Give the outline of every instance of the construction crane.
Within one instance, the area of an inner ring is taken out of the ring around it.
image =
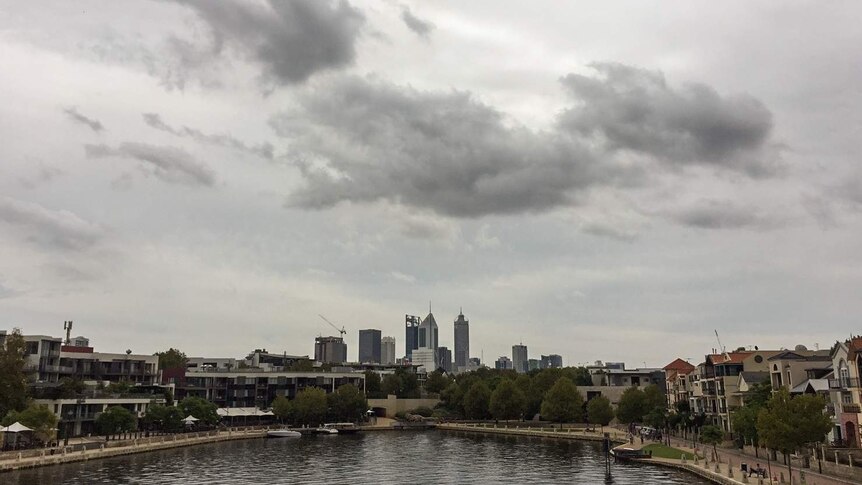
[[[719,350],[722,354],[723,355],[727,358],[727,353],[724,346],[722,344],[718,333],[717,330],[714,330],[715,335],[718,342]]]
[[[319,314],[318,316],[325,321],[336,330],[340,333],[343,338],[346,333],[347,333],[343,325],[341,329],[340,329],[334,324],[324,316]]]

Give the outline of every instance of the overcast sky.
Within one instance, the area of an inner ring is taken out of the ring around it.
[[[661,367],[677,357],[699,359],[716,346],[715,328],[726,346],[824,347],[859,331],[862,233],[862,34],[859,2],[758,2],[358,1],[3,2],[0,11],[0,328],[21,327],[26,334],[60,335],[67,319],[100,350],[149,353],[175,346],[194,356],[243,356],[254,348],[313,356],[313,337],[335,333],[317,314],[346,327],[350,358],[356,358],[359,328],[378,328],[397,339],[397,354],[404,353],[404,314],[426,315],[430,300],[444,346],[453,347],[452,323],[461,307],[471,323],[471,353],[489,363],[523,341],[532,357],[557,352],[570,365],[601,359]]]

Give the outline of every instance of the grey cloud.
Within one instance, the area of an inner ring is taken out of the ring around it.
[[[774,226],[777,222],[771,220],[749,207],[742,207],[727,201],[703,200],[693,206],[681,209],[668,214],[670,219],[680,224],[706,229],[768,228]]]
[[[567,138],[551,133],[537,133],[522,127],[510,125],[501,113],[462,92],[433,93],[347,76],[314,91],[308,89],[299,99],[300,109],[273,118],[272,125],[276,132],[289,138],[306,185],[289,196],[288,205],[310,208],[328,208],[342,201],[369,202],[380,200],[433,211],[450,216],[465,217],[538,211],[575,203],[576,193],[598,183],[609,184],[632,176],[609,161],[599,165],[591,153]]]
[[[269,1],[264,2],[183,0],[183,4],[191,8],[212,29],[213,43],[210,50],[217,55],[229,48],[262,64],[264,79],[278,85],[283,85],[303,82],[318,71],[339,68],[352,64],[356,56],[355,42],[365,21],[363,14],[344,0],[335,1],[317,0]],[[201,62],[197,56],[201,52],[184,46],[184,51],[194,53],[190,61]]]
[[[781,168],[776,152],[768,143],[772,127],[772,114],[760,101],[748,95],[722,96],[708,85],[693,83],[677,88],[668,85],[661,73],[619,64],[601,63],[591,65],[598,73],[597,77],[569,74],[560,81],[580,104],[563,112],[559,119],[560,129],[592,138],[610,151],[629,150],[649,155],[674,164],[708,164],[732,169],[757,177],[775,174]]]
[[[89,248],[99,242],[104,235],[103,229],[96,225],[82,219],[72,212],[65,210],[50,210],[38,204],[0,196],[0,222],[21,228],[25,231],[28,239],[50,249],[75,250],[81,250]]]
[[[73,121],[87,126],[95,132],[100,132],[104,130],[102,123],[95,119],[86,116],[78,112],[76,107],[69,107],[62,110],[72,121]]]
[[[178,148],[152,145],[142,143],[124,142],[116,148],[112,148],[105,145],[85,145],[85,152],[88,158],[101,158],[113,156],[137,160],[144,170],[162,180],[171,183],[180,183],[194,185],[213,186],[216,180],[215,173],[207,166],[197,161],[186,152]]]
[[[29,189],[34,189],[41,185],[48,183],[60,176],[65,175],[66,172],[58,168],[38,162],[36,173],[34,175],[27,177],[19,177],[19,180],[23,186]]]
[[[263,143],[256,145],[249,145],[229,135],[225,134],[218,135],[214,134],[206,134],[196,129],[187,126],[173,127],[165,123],[159,115],[155,113],[144,113],[143,117],[146,124],[155,129],[169,133],[179,137],[187,137],[202,143],[230,148],[236,150],[249,153],[268,159],[273,159],[273,146],[269,143]]]
[[[411,12],[409,8],[405,6],[402,11],[402,19],[408,28],[421,37],[426,37],[437,27],[432,23],[421,19],[417,17]]]

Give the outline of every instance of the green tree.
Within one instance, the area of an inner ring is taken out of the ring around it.
[[[128,393],[131,389],[131,384],[127,381],[120,381],[116,382],[112,382],[105,387],[105,391],[109,393],[118,394]]]
[[[0,416],[5,416],[11,411],[21,411],[27,407],[28,391],[25,372],[25,357],[26,343],[19,329],[14,329],[5,337],[5,345],[0,345]]]
[[[711,444],[713,447],[714,457],[717,456],[717,444],[723,440],[724,434],[721,428],[713,425],[705,425],[700,430],[700,441],[705,444]]]
[[[594,425],[599,424],[602,428],[610,423],[614,416],[614,412],[609,399],[603,396],[597,396],[587,402],[587,414],[588,422]]]
[[[149,429],[158,429],[167,432],[176,432],[183,430],[183,418],[185,417],[180,409],[174,406],[168,406],[152,403],[148,406],[147,411],[142,419],[145,425]]]
[[[105,436],[118,433],[134,431],[137,427],[137,422],[136,418],[132,412],[121,406],[110,406],[96,418],[95,424],[100,433]]]
[[[18,422],[34,430],[37,437],[44,442],[49,440],[53,435],[58,423],[58,419],[54,413],[49,410],[47,406],[42,405],[31,404],[21,411],[11,411],[0,421],[0,425],[7,426]]]
[[[578,422],[582,421],[583,415],[583,399],[574,383],[567,377],[561,377],[546,393],[541,405],[541,414],[542,418],[550,421],[562,423],[565,422]]]
[[[522,391],[518,388],[514,382],[508,379],[505,379],[499,383],[490,396],[489,409],[494,418],[504,420],[517,419],[521,417],[525,410],[526,406],[526,399]]]
[[[73,398],[83,393],[86,387],[81,379],[75,378],[64,377],[59,380],[59,385],[57,391],[58,392],[57,397],[61,399],[66,399]]]
[[[387,374],[383,379],[381,385],[381,390],[382,394],[387,395],[398,395],[402,393],[403,384],[401,379],[399,375],[395,374]]]
[[[589,372],[585,367],[567,367],[562,370],[562,375],[563,375],[571,379],[576,386],[592,386],[592,377]]]
[[[443,373],[438,370],[436,370],[427,376],[425,383],[425,388],[427,392],[436,394],[441,392],[443,390],[449,385],[450,379]]]
[[[739,437],[743,439],[743,444],[750,442],[756,447],[759,443],[757,427],[758,416],[762,408],[761,406],[745,405],[734,410],[731,414],[731,422],[733,429]]]
[[[296,360],[288,366],[288,371],[293,372],[310,372],[314,370],[313,360],[304,358],[302,359],[298,359]]]
[[[158,352],[152,355],[159,356],[159,361],[158,365],[159,369],[169,369],[186,368],[188,361],[188,359],[185,353],[173,348],[170,348],[166,351]]]
[[[297,421],[301,424],[312,425],[316,425],[321,423],[326,415],[327,411],[327,396],[323,389],[315,387],[307,387],[299,392],[293,402],[293,406],[296,414]]]
[[[630,387],[623,392],[618,404],[616,414],[619,421],[626,424],[642,421],[646,404],[646,398],[643,391],[636,387]]]
[[[665,429],[668,424],[668,417],[667,412],[663,409],[659,407],[655,407],[648,413],[644,415],[643,420],[646,424],[656,429]]]
[[[219,419],[216,405],[202,398],[194,396],[188,396],[179,402],[178,406],[182,413],[184,418],[190,416],[197,418],[201,424],[214,425],[218,423]]]
[[[665,394],[654,384],[650,384],[644,388],[643,392],[644,396],[643,411],[643,415],[649,414],[658,408],[663,411],[667,409],[667,400]]]
[[[787,389],[783,388],[773,393],[766,405],[758,414],[757,431],[761,443],[773,450],[779,450],[786,455],[797,450],[804,445],[822,441],[832,426],[830,418],[824,414],[825,399],[819,396],[805,395],[792,398]],[[791,462],[788,459],[788,473],[792,473]]]
[[[368,408],[367,400],[360,390],[351,384],[344,384],[333,393],[328,396],[328,401],[329,409],[336,421],[344,421],[357,422],[362,420]]]
[[[465,394],[463,398],[463,404],[465,416],[470,419],[486,419],[489,415],[489,409],[491,392],[487,384],[483,381],[476,381]]]
[[[277,396],[271,403],[272,412],[281,422],[292,421],[294,416],[292,402],[284,396]]]
[[[377,398],[384,397],[381,392],[382,381],[379,373],[372,371],[365,371],[365,387],[366,395],[370,398]]]

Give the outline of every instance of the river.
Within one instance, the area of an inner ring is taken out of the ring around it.
[[[520,437],[487,436],[438,431],[418,432],[369,432],[356,435],[321,435],[296,438],[241,440],[19,471],[0,475],[0,483],[7,485],[56,484],[296,484],[367,484],[542,483],[640,485],[662,484],[698,485],[710,483],[692,475],[648,465],[614,463],[612,481],[604,482],[602,449],[598,443]]]

